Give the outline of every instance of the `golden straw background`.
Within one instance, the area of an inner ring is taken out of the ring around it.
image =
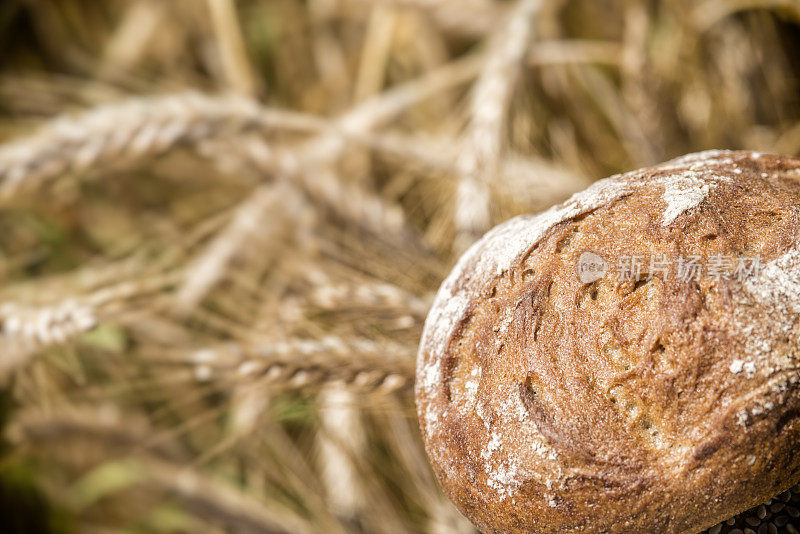
[[[601,177],[702,149],[739,148],[800,155],[800,2],[790,0],[2,0],[0,12],[0,531],[62,533],[163,532],[451,534],[475,532],[441,494],[429,469],[418,435],[412,395],[416,346],[431,297],[461,251],[493,225],[514,215],[542,210]],[[758,509],[720,530],[778,528]],[[797,512],[799,494],[787,494],[775,502]]]

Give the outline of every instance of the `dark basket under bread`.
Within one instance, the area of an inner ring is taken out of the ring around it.
[[[705,529],[769,531],[793,529],[795,502],[775,500],[775,511],[723,522],[770,499],[800,482],[800,172],[799,159],[746,152],[713,151],[694,155],[603,180],[543,214],[517,217],[493,229],[465,254],[442,286],[427,319],[418,358],[416,396],[418,415],[427,451],[442,487],[463,513],[485,533],[631,532],[696,533]],[[766,519],[781,516],[780,525]]]

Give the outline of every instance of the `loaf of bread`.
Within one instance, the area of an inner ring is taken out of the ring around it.
[[[657,166],[608,178],[541,214],[519,216],[493,229],[463,255],[440,289],[425,325],[417,363],[416,404],[426,449],[440,484],[459,509],[485,533],[697,533],[766,501],[800,482],[800,159],[747,152],[712,151],[686,156]]]

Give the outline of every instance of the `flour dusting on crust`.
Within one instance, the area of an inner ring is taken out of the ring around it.
[[[776,259],[767,263],[762,267],[758,276],[746,279],[745,288],[761,302],[776,307],[782,317],[790,319],[791,324],[783,324],[782,328],[787,328],[797,320],[789,315],[800,313],[800,250],[796,242],[793,249]]]
[[[780,362],[784,360],[787,367],[791,366],[798,357],[798,350],[793,342],[779,347],[775,345],[781,339],[790,340],[797,337],[796,327],[800,324],[800,249],[796,242],[793,248],[781,256],[763,265],[756,276],[745,279],[744,288],[756,304],[755,313],[762,315],[754,318],[752,307],[743,308],[747,313],[738,318],[738,322],[747,342],[747,352],[750,359],[742,368],[746,371],[750,371],[762,361]],[[776,370],[772,367],[763,369],[769,374]]]
[[[705,179],[700,177],[696,171],[689,171],[689,173],[669,176],[663,179],[664,187],[665,188],[663,196],[666,206],[662,221],[662,226],[668,226],[679,216],[689,210],[698,206],[708,195],[710,190],[710,186]]]
[[[746,426],[752,418],[765,414],[775,408],[775,403],[765,398],[781,397],[789,388],[800,380],[797,372],[800,362],[800,243],[795,243],[792,249],[779,257],[763,265],[758,275],[745,280],[744,286],[755,307],[749,302],[735,318],[745,344],[745,350],[748,360],[741,365],[749,379],[757,375],[770,379],[761,396],[755,398],[736,415],[739,426]]]

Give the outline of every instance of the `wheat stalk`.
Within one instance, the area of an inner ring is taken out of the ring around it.
[[[100,62],[98,70],[98,76],[103,79],[119,77],[132,70],[142,59],[168,14],[163,3],[145,1],[130,4],[122,16],[121,21],[113,35],[109,40]]]
[[[185,269],[182,282],[175,294],[175,306],[178,311],[185,313],[196,306],[224,276],[226,268],[241,248],[256,241],[255,237],[258,233],[258,240],[268,240],[274,236],[280,228],[280,219],[284,219],[290,213],[299,211],[301,200],[293,189],[287,184],[260,185],[244,204],[235,209],[230,221],[191,261]]]
[[[795,18],[800,18],[800,6],[792,0],[707,0],[693,5],[693,10],[689,15],[697,31],[701,33],[709,30],[713,25],[739,11],[754,9],[780,9],[793,14]]]
[[[258,83],[247,56],[246,46],[240,23],[237,16],[235,3],[231,0],[207,0],[207,4],[215,34],[219,50],[224,75],[227,81],[227,85],[235,89],[237,93],[251,96],[255,94]]]
[[[415,8],[428,14],[435,23],[446,31],[456,34],[473,37],[480,37],[490,33],[502,24],[509,11],[505,5],[485,0],[464,0],[457,2],[446,0],[356,0],[361,3],[397,6]]]
[[[356,398],[346,384],[333,382],[323,387],[318,395],[320,406],[320,431],[316,439],[317,461],[330,508],[337,516],[347,521],[355,521],[363,510],[366,495],[358,470],[354,462],[363,457],[366,444],[365,432],[357,406]]]
[[[428,524],[428,530],[429,534],[475,534],[476,530],[453,506],[450,502],[440,499],[438,499],[430,503],[430,518]]]
[[[48,414],[22,413],[15,418],[14,424],[7,434],[14,443],[52,443],[75,437],[91,437],[104,446],[114,443],[135,446],[139,452],[128,460],[137,472],[139,481],[178,499],[187,507],[211,521],[231,528],[264,533],[312,533],[317,531],[307,521],[277,503],[258,500],[223,482],[209,477],[190,466],[163,458],[161,452],[165,447],[143,446],[152,434],[150,430],[135,429],[129,425],[122,426],[119,422],[107,420],[102,413],[87,411],[62,411]]]
[[[489,228],[491,221],[489,190],[486,181],[496,178],[499,168],[508,110],[513,90],[528,51],[528,45],[533,33],[533,20],[540,8],[541,0],[519,0],[509,18],[507,25],[495,35],[490,56],[473,90],[471,102],[471,121],[466,135],[469,148],[463,151],[458,163],[461,177],[456,191],[454,217],[456,232],[454,247],[457,251],[463,251]]]
[[[516,154],[500,154],[498,160],[497,179],[491,183],[491,187],[501,193],[516,200],[532,210],[545,208],[588,186],[590,182],[589,178],[535,156],[524,156]],[[353,136],[357,141],[385,156],[397,159],[400,164],[421,169],[427,171],[425,177],[453,176],[457,179],[472,179],[475,172],[466,166],[459,165],[461,155],[470,153],[472,148],[468,140],[461,139],[455,140],[444,138],[426,138],[419,136],[411,136],[394,132],[387,132],[371,136],[368,140]]]

